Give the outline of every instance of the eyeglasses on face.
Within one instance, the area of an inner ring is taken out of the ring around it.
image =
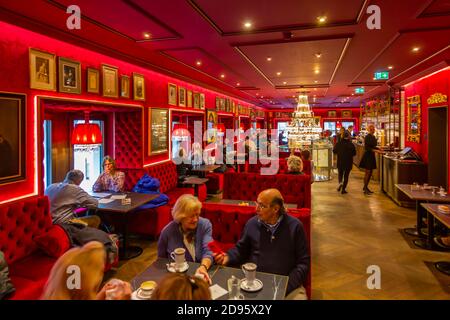
[[[104,162],[104,166],[112,166],[113,164],[109,162],[105,163]]]

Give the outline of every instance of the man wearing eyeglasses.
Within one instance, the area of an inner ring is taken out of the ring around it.
[[[103,160],[103,167],[104,171],[97,179],[93,186],[93,191],[96,192],[108,191],[117,192],[122,192],[124,188],[125,176],[123,172],[116,170],[116,164],[114,159],[109,156],[105,156]]]
[[[225,254],[214,254],[215,263],[223,265],[239,265],[250,261],[257,265],[257,271],[284,275],[289,276],[286,299],[302,300],[307,298],[304,286],[309,271],[310,259],[307,248],[307,242],[302,223],[297,219],[286,214],[283,197],[278,189],[268,189],[261,192],[258,196],[256,204],[257,216],[251,218],[246,224],[241,238],[236,245]]]

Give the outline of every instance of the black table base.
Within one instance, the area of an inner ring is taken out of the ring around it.
[[[436,269],[445,274],[448,276],[450,276],[450,262],[448,261],[438,261],[440,262],[436,262],[435,265]]]
[[[141,255],[143,251],[143,249],[137,246],[129,246],[125,249],[127,250],[123,250],[119,253],[121,261],[122,260],[127,260],[135,258]]]

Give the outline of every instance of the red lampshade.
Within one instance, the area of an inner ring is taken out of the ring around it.
[[[76,125],[73,131],[72,136],[72,144],[102,144],[102,137],[101,133],[100,128],[97,124],[85,123]]]
[[[85,123],[76,125],[72,133],[72,145],[79,144],[85,145],[98,144],[102,144],[102,137],[100,128],[97,124],[93,124],[89,123],[89,112],[85,112]]]
[[[217,123],[217,131],[223,133],[226,131],[225,126],[223,123],[219,123],[218,125]]]
[[[261,129],[261,125],[258,121],[256,124],[256,129]]]
[[[176,123],[173,128],[172,135],[173,136],[181,136],[179,137],[186,136],[190,136],[190,133],[187,128],[186,124],[182,123]]]

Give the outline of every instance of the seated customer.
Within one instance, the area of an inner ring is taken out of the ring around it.
[[[120,192],[124,191],[125,174],[122,172],[116,170],[116,164],[114,159],[109,156],[105,156],[102,163],[104,171],[97,179],[93,186],[93,191],[96,192],[109,191],[116,192]]]
[[[184,194],[178,198],[172,210],[173,221],[166,225],[162,231],[158,243],[158,257],[169,258],[174,249],[181,247],[186,249],[186,260],[189,261],[201,263],[200,267],[197,269],[196,273],[202,274],[206,280],[210,282],[208,271],[213,261],[212,253],[207,245],[212,239],[212,227],[211,222],[207,219],[200,217],[202,204],[197,198],[189,194]]]
[[[178,157],[174,158],[173,160],[176,165],[176,167],[178,178],[178,182],[179,186],[183,186],[182,183],[185,179],[185,178],[189,176],[190,170],[192,166],[188,163],[190,161],[189,160],[186,155],[184,148],[180,147],[178,154]]]
[[[301,222],[297,219],[286,214],[283,197],[277,189],[266,189],[259,194],[257,200],[257,215],[249,219],[244,228],[241,238],[236,245],[225,254],[215,252],[214,257],[216,263],[224,265],[240,265],[247,262],[257,263],[257,271],[285,275],[289,277],[287,288],[287,299],[303,300],[307,298],[303,285],[307,279],[310,263],[310,257],[308,253],[306,236]]]
[[[188,276],[184,274],[174,273],[167,275],[160,281],[152,295],[152,300],[211,300],[211,294],[208,283],[196,277]]]
[[[43,300],[106,300],[106,290],[113,288],[114,284],[108,283],[98,292],[100,286],[103,279],[106,257],[104,246],[100,242],[92,241],[87,243],[82,247],[73,248],[69,250],[60,257],[52,268],[41,298]],[[120,281],[121,285],[121,290],[117,290],[117,294],[113,297],[108,297],[109,299],[120,300],[129,300],[131,297],[131,287],[129,283]],[[78,278],[76,278],[77,269],[80,274]],[[71,266],[79,267],[71,269]]]
[[[98,200],[94,198],[81,188],[80,185],[84,178],[83,172],[79,170],[72,170],[67,173],[64,181],[60,183],[55,183],[49,186],[44,193],[49,197],[50,203],[50,210],[54,224],[60,224],[74,222],[80,222],[73,219],[75,219],[83,221],[89,226],[97,229],[101,221],[99,217],[94,215],[90,216],[77,218],[73,211],[76,209],[82,207],[93,209],[97,208],[98,204]]]
[[[290,156],[286,159],[288,171],[288,173],[293,174],[302,174],[303,167],[303,163],[300,157],[296,156],[295,153],[295,149],[292,149]]]

